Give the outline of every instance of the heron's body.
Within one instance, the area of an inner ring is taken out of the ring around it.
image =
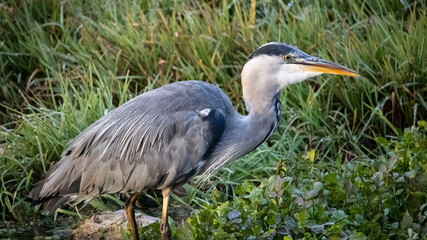
[[[169,84],[136,97],[104,116],[86,129],[74,139],[62,155],[61,160],[52,167],[30,193],[30,197],[37,203],[47,201],[46,210],[51,213],[63,203],[87,200],[104,193],[135,193],[125,205],[126,213],[131,225],[133,238],[138,238],[133,215],[133,207],[137,194],[149,189],[161,189],[165,198],[162,219],[162,233],[167,233],[167,208],[170,189],[187,181],[196,174],[213,172],[225,164],[252,151],[269,137],[276,127],[280,118],[280,108],[279,93],[284,86],[324,73],[330,73],[357,76],[355,72],[340,65],[312,57],[293,47],[280,43],[270,43],[261,47],[250,56],[242,71],[243,96],[249,113],[246,117],[236,112],[227,96],[218,87],[208,83],[197,81],[186,81]]]
[[[258,129],[263,126],[267,127],[258,138],[245,139],[244,133],[251,133],[250,129],[244,129],[248,126],[239,123],[243,120],[249,120],[247,116],[242,116],[235,111],[229,99],[217,86],[202,81],[184,81],[166,85],[136,97],[101,118],[77,136],[64,152],[60,161],[49,170],[45,177],[35,188],[31,196],[44,196],[49,201],[46,207],[46,211],[53,211],[64,202],[86,200],[104,193],[131,192],[129,193],[141,192],[148,189],[161,189],[184,183],[195,174],[205,170],[221,161],[221,165],[249,152],[264,141],[277,124],[278,118],[268,119],[272,126],[267,126],[264,118],[260,119]],[[242,137],[239,142],[235,140],[236,135]],[[216,99],[210,102],[206,99]]]

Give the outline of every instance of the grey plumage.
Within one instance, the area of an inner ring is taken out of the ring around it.
[[[61,203],[73,200],[79,201],[88,199],[103,193],[126,192],[138,192],[148,189],[160,189],[165,186],[181,184],[187,180],[200,169],[200,160],[206,161],[225,129],[225,117],[234,114],[231,103],[225,95],[218,87],[204,82],[192,81],[175,83],[167,85],[137,97],[117,108],[97,121],[77,136],[64,152],[60,161],[49,170],[42,181],[38,183],[30,194],[30,198],[37,200],[48,200]],[[51,212],[59,205],[51,203],[47,203],[46,210]],[[207,99],[216,99],[216,101],[207,101]]]
[[[186,81],[169,84],[136,97],[101,118],[78,135],[62,154],[61,160],[52,167],[30,193],[29,197],[33,199],[35,204],[47,201],[45,208],[50,213],[66,202],[77,203],[105,193],[133,193],[132,197],[125,204],[126,216],[131,223],[132,237],[138,239],[133,207],[138,194],[148,189],[161,189],[164,197],[163,213],[161,224],[162,236],[170,236],[167,223],[167,209],[170,189],[187,181],[194,175],[201,174],[210,175],[225,164],[250,152],[267,139],[276,128],[280,119],[280,90],[287,85],[324,73],[358,76],[356,72],[340,65],[311,56],[294,47],[281,43],[269,43],[258,48],[249,58],[242,70],[242,84],[244,101],[249,113],[246,117],[236,112],[227,96],[217,86],[199,81]]]

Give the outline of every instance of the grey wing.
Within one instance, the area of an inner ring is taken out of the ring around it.
[[[96,165],[94,161],[88,161],[80,184],[81,190],[86,195],[92,195],[105,192],[139,192],[145,189],[160,189],[185,182],[196,173],[203,164],[204,160],[221,136],[225,127],[224,115],[212,108],[209,115],[205,116],[199,112],[189,111],[181,111],[176,113],[160,122],[158,126],[152,126],[154,131],[139,130],[129,135],[128,140],[121,138],[117,140],[105,150],[101,148],[99,152],[105,151],[101,160],[102,165]],[[99,168],[94,175],[93,168]],[[102,174],[109,171],[108,175]]]
[[[61,160],[48,171],[43,180],[39,182],[31,192],[29,197],[37,201],[49,201],[45,209],[51,212],[65,202],[73,201],[78,202],[103,193],[128,192],[139,192],[146,189],[159,188],[180,184],[186,181],[198,171],[221,137],[224,131],[226,122],[222,109],[209,108],[200,110],[170,109],[159,109],[153,101],[151,106],[145,103],[143,111],[124,107],[107,117],[99,120],[77,137],[64,152]]]
[[[219,139],[223,132],[225,124],[224,117],[219,111],[212,109],[208,115],[204,116],[200,113],[192,111],[180,111],[169,115],[161,121],[153,121],[159,123],[150,125],[148,129],[144,128],[138,129],[132,133],[115,139],[110,139],[113,143],[104,142],[105,147],[97,148],[95,157],[102,156],[98,161],[86,161],[79,189],[86,195],[94,195],[106,192],[139,192],[145,189],[162,188],[183,182],[196,173],[203,162],[206,155]]]

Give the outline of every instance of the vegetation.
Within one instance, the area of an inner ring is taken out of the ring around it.
[[[189,219],[174,224],[173,234],[176,238],[281,239],[427,239],[427,122],[427,44],[425,30],[427,26],[427,8],[424,2],[412,0],[398,1],[327,0],[323,1],[246,1],[242,0],[204,1],[103,1],[5,0],[0,5],[0,135],[0,205],[2,222],[33,220],[40,217],[42,210],[32,208],[26,198],[31,187],[59,157],[69,141],[97,119],[136,95],[170,82],[192,79],[198,79],[217,84],[224,90],[241,112],[246,112],[242,103],[239,73],[249,53],[266,42],[280,41],[295,45],[312,55],[335,61],[358,71],[362,78],[323,76],[286,88],[282,94],[282,121],[275,134],[258,149],[219,172],[208,184],[198,189],[191,183],[186,185],[187,194],[182,197],[174,196],[172,206],[178,208],[185,206],[191,209]],[[94,211],[120,208],[125,195],[107,196],[93,201],[79,214],[88,216]],[[140,229],[148,237],[158,234],[158,225]],[[59,210],[77,219],[75,209],[66,208]]]

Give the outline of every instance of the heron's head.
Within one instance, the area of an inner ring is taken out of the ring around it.
[[[287,85],[303,81],[308,78],[316,76],[324,73],[333,74],[353,76],[360,76],[357,72],[341,65],[309,55],[295,47],[277,42],[272,42],[259,47],[255,52],[250,55],[242,71],[242,81],[248,81],[252,84],[258,85],[255,81],[264,81],[260,84],[267,85],[277,90],[280,90]]]

